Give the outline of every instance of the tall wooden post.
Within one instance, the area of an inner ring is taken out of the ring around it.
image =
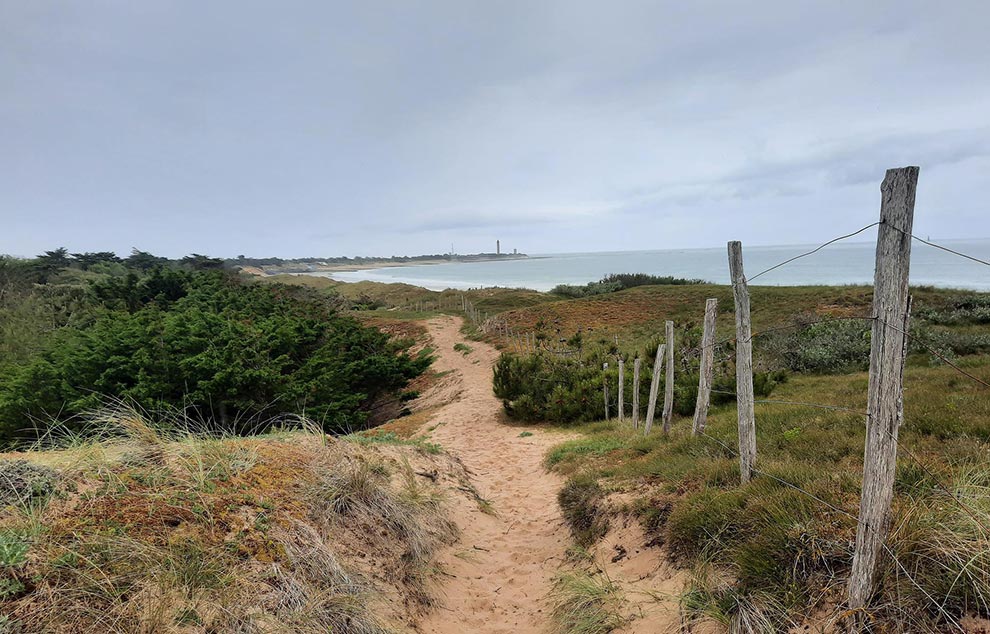
[[[639,410],[640,383],[641,359],[637,356],[634,361],[633,382],[632,407],[632,425],[634,429],[638,429],[640,413]]]
[[[651,382],[651,386],[645,423],[644,430],[645,435],[649,435],[654,420],[656,403],[659,389],[659,381],[662,369],[662,364],[664,356],[665,344],[661,343],[658,347],[653,367],[653,372]]]
[[[603,392],[604,404],[605,418],[606,422],[610,420],[609,415],[609,407],[608,384],[607,373],[608,367],[608,363],[603,363]]]
[[[674,322],[669,320],[665,322],[666,348],[666,364],[665,387],[662,415],[663,425],[663,434],[669,433],[671,426],[673,407],[674,381]]]
[[[618,381],[617,400],[618,410],[617,419],[620,424],[624,422],[624,359],[620,356],[618,360]]]
[[[741,241],[730,241],[728,245],[729,266],[734,296],[736,333],[736,380],[737,414],[741,478],[741,482],[746,485],[750,480],[757,453],[753,384],[750,302],[747,283],[744,273]]]
[[[903,372],[910,307],[909,276],[912,226],[919,167],[907,167],[888,170],[881,186],[881,208],[876,254],[872,328],[863,483],[855,551],[848,586],[848,607],[856,614],[866,606],[871,595],[878,557],[889,528],[896,464],[898,430],[903,418]],[[857,618],[856,630],[863,626]]]
[[[692,430],[692,436],[703,432],[706,425],[710,399],[711,384],[713,377],[713,366],[715,335],[715,327],[717,307],[717,298],[708,298],[706,304],[699,373],[699,384]]]

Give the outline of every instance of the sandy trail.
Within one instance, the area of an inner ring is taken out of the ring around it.
[[[432,439],[465,464],[480,495],[490,501],[497,515],[486,514],[467,495],[450,496],[454,514],[462,532],[461,540],[440,557],[448,577],[443,592],[443,606],[426,617],[419,628],[427,633],[504,632],[545,632],[547,612],[544,599],[570,540],[555,498],[564,480],[544,469],[541,462],[547,450],[565,437],[533,427],[505,424],[500,401],[491,392],[492,367],[499,353],[483,342],[466,342],[459,331],[460,320],[450,317],[438,317],[427,324],[439,357],[434,364],[437,371],[454,371],[459,383],[459,395],[439,410],[427,427],[439,424],[431,433]],[[454,344],[464,341],[473,349],[468,355],[453,350]],[[533,435],[519,437],[524,430]]]

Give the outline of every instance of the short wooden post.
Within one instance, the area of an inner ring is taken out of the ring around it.
[[[603,390],[604,404],[605,418],[606,422],[610,420],[609,417],[609,407],[608,384],[607,373],[608,367],[608,363],[603,363]]]
[[[747,283],[744,273],[741,241],[730,241],[728,245],[729,266],[734,296],[736,335],[736,386],[738,434],[741,481],[744,485],[750,481],[757,454],[753,383],[750,302]]]
[[[674,383],[674,322],[669,320],[665,322],[666,348],[666,364],[665,387],[662,415],[663,427],[663,433],[668,434],[671,427],[673,407]]]
[[[665,348],[665,344],[661,343],[658,347],[652,371],[651,385],[644,430],[645,435],[649,435],[654,420],[656,403],[659,389],[659,381],[662,370],[662,366]]]
[[[617,402],[618,410],[617,419],[620,424],[624,422],[624,359],[620,356],[618,360],[618,381]]]
[[[710,399],[711,384],[713,379],[713,369],[717,299],[708,298],[706,304],[699,373],[699,384],[692,430],[692,435],[697,435],[703,432],[706,425]]]
[[[860,614],[871,596],[878,557],[889,529],[896,464],[898,431],[903,418],[903,373],[910,308],[909,277],[912,227],[919,167],[888,169],[881,187],[881,209],[876,254],[872,328],[863,483],[855,550],[848,585],[848,607],[854,615]],[[853,630],[863,628],[862,618],[854,616]]]
[[[632,425],[634,429],[638,429],[640,413],[639,408],[640,381],[641,363],[641,359],[637,356],[634,361],[633,382],[632,407]]]

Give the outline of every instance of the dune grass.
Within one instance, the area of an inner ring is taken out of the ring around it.
[[[741,487],[736,456],[736,413],[733,405],[712,408],[705,436],[691,437],[690,418],[676,418],[669,437],[656,430],[649,436],[612,422],[569,427],[583,436],[561,444],[548,453],[546,464],[589,487],[638,490],[642,498],[633,505],[647,531],[680,563],[709,571],[699,574],[683,599],[688,610],[727,623],[749,623],[759,631],[781,631],[785,624],[841,602],[856,529],[865,432],[864,417],[856,413],[780,403],[756,404],[759,473],[750,484]],[[905,415],[895,487],[894,520],[874,605],[875,618],[899,631],[939,631],[970,613],[987,615],[990,572],[990,515],[990,470],[986,458],[990,436],[990,400],[986,390],[946,366],[930,367],[917,362],[905,371]],[[827,376],[794,376],[773,393],[771,400],[830,404],[855,410],[865,410],[867,373]],[[990,359],[978,356],[962,359],[970,373],[990,382]]]
[[[549,597],[551,604],[551,632],[558,634],[606,634],[623,625],[626,621],[620,612],[624,599],[621,589],[604,574],[585,571],[563,573],[555,578],[554,585]]]
[[[425,469],[437,455],[398,443],[382,455],[375,445],[328,440],[315,425],[299,425],[261,437],[231,437],[204,434],[153,421],[133,410],[117,407],[93,417],[104,426],[94,439],[68,434],[43,446],[8,457],[44,464],[59,476],[50,493],[0,510],[0,604],[7,619],[3,627],[56,633],[221,631],[226,632],[352,632],[378,634],[433,602],[434,552],[453,538],[454,529],[445,514],[443,501],[431,483],[418,481],[414,471]],[[405,606],[387,602],[386,596],[407,596]]]

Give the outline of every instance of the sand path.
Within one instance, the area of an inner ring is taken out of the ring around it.
[[[462,461],[480,495],[490,501],[496,515],[487,514],[466,495],[451,496],[450,501],[462,533],[461,540],[440,557],[448,577],[443,589],[443,606],[426,617],[419,628],[426,633],[522,633],[546,631],[546,610],[544,599],[570,540],[567,528],[563,524],[555,497],[564,480],[544,469],[541,462],[547,450],[565,438],[559,433],[506,423],[499,400],[491,392],[492,367],[499,353],[486,343],[465,341],[459,331],[460,319],[439,316],[427,324],[438,354],[435,370],[455,372],[460,394],[439,410],[427,427],[439,424],[431,433],[432,439]],[[473,349],[468,355],[453,350],[453,346],[462,341]],[[519,437],[526,430],[533,435]]]

